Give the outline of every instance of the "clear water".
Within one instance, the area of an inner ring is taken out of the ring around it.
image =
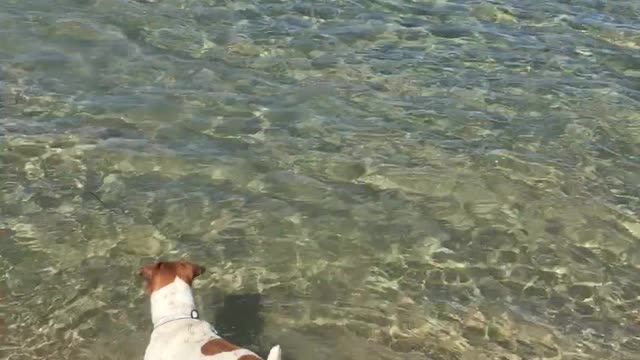
[[[0,9],[0,357],[7,359],[140,359],[151,329],[148,305],[135,270],[153,259],[184,256],[209,268],[195,287],[203,316],[225,322],[242,344],[262,352],[279,342],[290,359],[640,359],[640,2],[635,0],[449,1],[358,0],[280,1],[157,0],[151,3],[122,0],[1,0]],[[260,320],[242,320],[243,306],[223,305],[242,296],[261,301]]]

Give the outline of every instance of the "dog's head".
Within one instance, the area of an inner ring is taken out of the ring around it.
[[[185,261],[181,259],[181,260],[170,262],[158,262],[144,266],[139,270],[139,274],[146,281],[145,291],[150,294],[173,282],[177,278],[179,278],[188,284],[191,285],[194,278],[195,278],[205,272],[205,268],[199,265]]]

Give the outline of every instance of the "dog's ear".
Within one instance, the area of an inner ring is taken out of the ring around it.
[[[157,269],[161,266],[161,262],[156,262],[158,263],[149,264],[140,268],[139,271],[139,275],[144,279],[148,281],[152,278],[155,271]]]
[[[205,272],[205,268],[197,264],[188,262],[181,259],[177,264],[177,275],[183,280],[189,284],[191,284],[194,279]]]

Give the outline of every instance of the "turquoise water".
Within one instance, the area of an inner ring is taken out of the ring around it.
[[[151,331],[149,309],[135,270],[146,262],[183,256],[209,269],[194,286],[202,315],[231,324],[239,307],[224,307],[225,299],[238,295],[261,296],[260,331],[244,319],[240,344],[262,352],[278,342],[289,359],[640,359],[640,2],[634,0],[490,1],[272,1],[158,0],[150,3],[122,0],[2,0],[0,8],[0,357],[10,359],[140,359]]]

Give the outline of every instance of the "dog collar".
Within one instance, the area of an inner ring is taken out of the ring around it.
[[[199,320],[199,312],[195,309],[191,310],[190,315],[177,316],[177,317],[162,318],[158,323],[158,324],[154,326],[154,330],[161,326],[174,321],[186,319]]]

